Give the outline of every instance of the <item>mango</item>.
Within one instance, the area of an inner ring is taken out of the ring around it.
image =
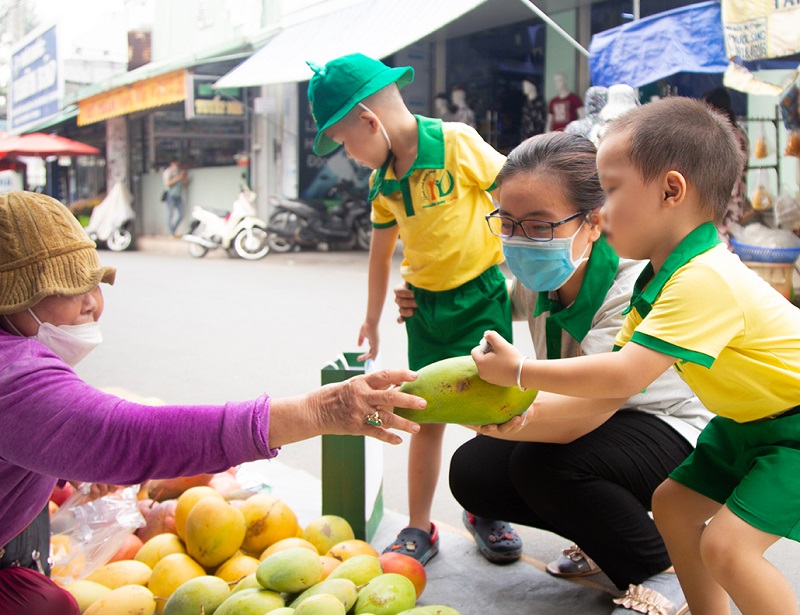
[[[303,602],[310,597],[323,594],[327,594],[335,596],[344,606],[346,611],[349,611],[357,601],[358,593],[357,587],[351,580],[342,578],[343,579],[330,579],[317,583],[303,592],[294,599],[289,606],[296,609]]]
[[[358,539],[351,539],[340,542],[329,549],[326,555],[344,561],[354,556],[364,554],[373,556],[377,558],[379,554],[370,544],[365,541]]]
[[[285,606],[284,600],[279,593],[264,589],[245,589],[231,594],[220,606],[213,615],[263,615]]]
[[[239,591],[243,589],[263,589],[263,587],[258,581],[256,577],[255,572],[244,577],[235,584],[231,590],[231,594],[232,593]]]
[[[416,380],[403,383],[399,391],[423,397],[428,403],[424,410],[394,408],[395,414],[418,423],[453,423],[465,425],[483,425],[503,423],[525,411],[534,400],[538,392],[530,389],[521,392],[517,387],[503,387],[491,384],[480,378],[475,363],[470,355],[438,361],[420,369]]]
[[[187,553],[184,544],[178,536],[173,533],[164,533],[154,536],[144,543],[133,559],[144,563],[152,568],[157,564],[159,560],[168,555],[175,553]]]
[[[227,582],[216,576],[205,575],[188,580],[177,588],[167,601],[163,610],[163,615],[197,615],[201,613],[205,615],[212,615],[230,594],[230,590]]]
[[[342,563],[341,560],[325,555],[320,557],[322,564],[322,576],[321,580],[327,579],[330,574]]]
[[[96,582],[90,581],[84,579],[75,581],[66,586],[65,590],[73,596],[78,604],[81,614],[92,604],[113,590]]]
[[[426,606],[416,607],[398,614],[399,615],[460,615],[459,612],[451,607],[443,605],[430,605]]]
[[[349,579],[357,586],[364,585],[377,576],[384,573],[378,557],[366,554],[361,554],[348,558],[328,575],[327,579]]]
[[[302,547],[307,548],[317,553],[316,547],[308,541],[298,537],[290,537],[278,541],[266,548],[258,558],[262,561],[275,552],[286,549],[296,547]]]
[[[275,610],[269,611],[269,615],[294,615],[295,609],[288,607],[282,607]]]
[[[207,575],[206,571],[186,553],[174,553],[166,556],[159,561],[153,569],[148,587],[159,600],[157,610],[159,614],[163,613],[165,603],[180,586],[191,579]]]
[[[186,552],[200,564],[207,568],[217,567],[236,553],[242,545],[246,530],[244,515],[224,500],[208,495],[193,505],[186,519]]]
[[[416,591],[411,581],[404,576],[394,573],[385,573],[373,579],[359,591],[355,609],[355,615],[364,615],[368,613],[376,615],[394,615],[414,607],[416,603]]]
[[[178,497],[176,507],[174,512],[175,532],[182,540],[185,540],[185,536],[186,520],[191,509],[199,500],[206,496],[215,497],[221,500],[225,497],[210,486],[204,485],[189,488]]]
[[[268,547],[280,540],[296,536],[299,526],[296,515],[286,503],[268,494],[256,494],[245,500],[240,509],[244,516],[247,525],[246,534],[242,544],[243,549],[249,553],[260,554]]]
[[[151,576],[152,570],[149,566],[141,562],[133,560],[126,560],[109,563],[97,569],[85,577],[86,580],[92,581],[100,584],[113,590],[126,585],[137,585],[146,586]]]
[[[355,538],[354,532],[348,521],[342,517],[335,515],[323,515],[312,520],[303,530],[301,537],[314,545],[320,555],[327,554],[331,547],[341,542]]]
[[[345,607],[337,597],[329,594],[319,594],[308,598],[298,605],[294,611],[294,615],[345,615],[346,612]]]
[[[100,598],[87,608],[83,615],[133,615],[152,614],[156,608],[156,600],[150,590],[140,585],[126,585],[115,589]]]
[[[241,552],[238,552],[229,559],[224,562],[213,574],[229,583],[236,583],[247,575],[255,573],[261,561],[251,556],[246,555]]]
[[[292,593],[304,591],[321,580],[322,572],[322,564],[319,555],[305,548],[299,547],[280,551],[268,557],[260,563],[256,572],[256,576],[259,582],[264,588],[275,591]]]

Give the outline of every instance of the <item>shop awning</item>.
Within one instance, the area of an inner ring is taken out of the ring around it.
[[[307,60],[322,64],[342,55],[358,52],[377,58],[383,58],[405,47],[435,31],[487,1],[479,0],[365,0],[334,12],[286,27],[250,58],[216,82],[215,87],[242,87],[309,80],[312,74],[305,62]]]
[[[723,73],[729,64],[725,49],[719,1],[712,1],[687,6],[628,23],[592,36],[589,62],[592,85],[607,86],[622,83],[638,87],[681,72],[700,73]]]

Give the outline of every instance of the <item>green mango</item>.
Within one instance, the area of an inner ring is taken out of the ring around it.
[[[284,600],[279,593],[264,589],[243,589],[235,593],[231,593],[229,597],[225,599],[215,612],[215,615],[261,615],[285,606]]]
[[[346,615],[346,608],[336,596],[328,594],[320,594],[308,597],[295,608],[295,615]]]
[[[416,607],[398,614],[399,615],[460,615],[458,611],[448,606],[442,605],[430,605],[428,606],[424,606]]]
[[[346,611],[349,611],[356,602],[358,595],[357,587],[353,581],[347,578],[331,579],[330,577],[306,590],[294,599],[289,606],[296,608],[305,600],[311,596],[323,594],[330,594],[336,596],[344,605]]]
[[[400,386],[399,391],[423,397],[429,403],[424,410],[394,408],[395,414],[418,423],[453,423],[465,425],[486,425],[503,423],[522,413],[533,403],[538,391],[530,389],[522,391],[517,387],[504,387],[488,383],[479,377],[477,367],[470,355],[438,361],[420,369],[416,380],[404,383]]]
[[[164,615],[194,615],[202,612],[208,615],[212,615],[230,594],[228,583],[219,577],[211,576],[201,576],[189,580],[180,585],[167,601],[163,610]]]

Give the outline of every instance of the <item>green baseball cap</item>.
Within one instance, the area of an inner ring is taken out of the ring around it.
[[[343,118],[361,101],[392,83],[396,83],[400,89],[414,79],[414,70],[411,66],[391,68],[382,62],[359,53],[355,53],[332,60],[322,67],[312,62],[306,62],[313,72],[307,91],[313,117],[318,129],[313,151],[320,156],[324,156],[336,150],[340,145],[327,137],[323,132]]]

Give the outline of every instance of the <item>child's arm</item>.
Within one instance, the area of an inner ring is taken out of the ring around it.
[[[521,386],[577,397],[604,399],[625,399],[643,390],[674,363],[676,359],[631,342],[627,344],[619,351],[579,357],[538,361],[530,359],[524,361],[520,376]],[[473,349],[472,356],[483,379],[502,386],[516,386],[519,367],[523,357],[515,348],[494,331],[485,333],[485,338],[492,348],[491,352],[485,352],[482,345]]]
[[[391,263],[399,232],[395,225],[387,228],[373,228],[369,255],[368,278],[368,301],[366,318],[359,331],[358,342],[359,347],[367,340],[369,347],[367,352],[358,357],[359,362],[377,357],[379,346],[379,340],[378,327],[387,292],[391,269]]]

